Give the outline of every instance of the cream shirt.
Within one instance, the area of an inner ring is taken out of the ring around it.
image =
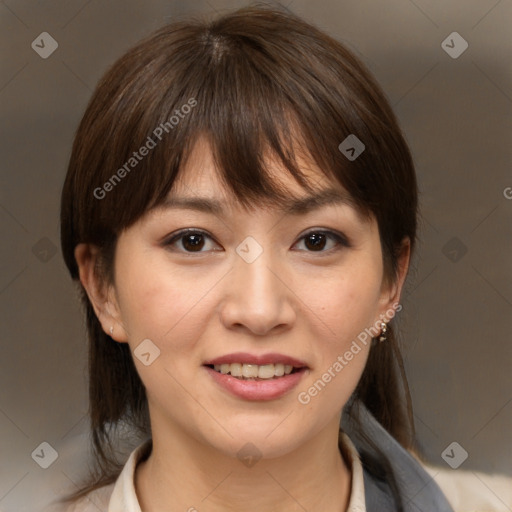
[[[142,512],[137,497],[134,483],[135,469],[139,461],[144,458],[149,447],[149,442],[144,442],[131,453],[123,469],[115,483],[90,493],[88,497],[81,500],[73,505],[66,507],[55,505],[49,509],[45,509],[46,512]],[[345,433],[341,433],[340,438],[343,455],[351,470],[352,476],[350,500],[347,512],[366,512],[364,491],[363,470],[357,450],[349,438]]]
[[[501,475],[490,475],[478,472],[446,469],[440,467],[425,465],[418,461],[436,482],[445,495],[455,512],[512,512],[512,478]],[[134,481],[135,469],[139,461],[144,458],[150,446],[148,442],[144,442],[131,453],[123,469],[115,483],[92,492],[85,498],[71,506],[53,505],[44,512],[142,512],[136,495]],[[347,434],[340,432],[342,454],[351,470],[352,476],[350,500],[347,512],[366,512],[363,471],[358,452]]]

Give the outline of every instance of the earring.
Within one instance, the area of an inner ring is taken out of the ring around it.
[[[387,326],[386,322],[381,322],[381,333],[379,337],[379,342],[383,342],[387,340]]]
[[[114,335],[113,334],[114,327],[112,325],[110,328],[110,336]]]

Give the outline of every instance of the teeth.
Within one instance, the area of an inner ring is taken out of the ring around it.
[[[224,374],[230,374],[235,377],[240,377],[246,379],[252,379],[256,378],[263,379],[271,379],[275,377],[281,377],[286,374],[286,375],[291,373],[293,369],[293,365],[284,365],[280,363],[274,364],[259,365],[238,363],[228,364],[214,365],[214,370]]]
[[[226,365],[230,367],[230,372],[232,376],[237,377],[241,377],[242,375],[242,364],[238,363],[234,363],[230,365]]]
[[[246,378],[254,378],[258,377],[258,367],[257,365],[247,364],[243,364],[242,369],[242,376]]]
[[[266,379],[273,378],[275,374],[274,365],[275,364],[266,364],[268,365],[263,365],[259,367],[258,372],[258,377],[262,379]]]
[[[284,365],[279,363],[275,365],[274,366],[274,371],[275,375],[279,377],[284,375],[285,371]]]

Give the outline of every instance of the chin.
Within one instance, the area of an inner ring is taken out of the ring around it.
[[[259,458],[272,459],[286,455],[299,447],[301,443],[307,441],[303,438],[304,432],[302,428],[302,434],[300,438],[295,437],[289,428],[285,429],[278,433],[274,430],[279,421],[270,428],[263,429],[259,427],[250,428],[228,429],[233,438],[225,436],[222,439],[210,440],[209,444],[214,448],[228,457],[235,458],[242,460],[246,456]]]

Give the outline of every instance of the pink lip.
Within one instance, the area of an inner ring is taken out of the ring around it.
[[[265,380],[242,380],[227,374],[222,374],[207,366],[203,366],[217,384],[235,396],[246,400],[261,401],[266,401],[276,399],[284,395],[293,389],[299,382],[308,369],[303,367],[299,371],[277,378]],[[242,361],[251,364],[256,363],[250,363],[245,359],[237,359],[236,363]],[[221,363],[207,363],[210,364],[223,364]],[[218,358],[225,360],[226,358]]]
[[[306,363],[297,359],[281,354],[275,353],[271,353],[260,355],[255,355],[247,353],[240,352],[228,354],[205,362],[204,365],[213,365],[237,363],[242,363],[259,365],[259,366],[267,364],[279,364],[279,363],[293,366],[297,368],[307,367]]]

